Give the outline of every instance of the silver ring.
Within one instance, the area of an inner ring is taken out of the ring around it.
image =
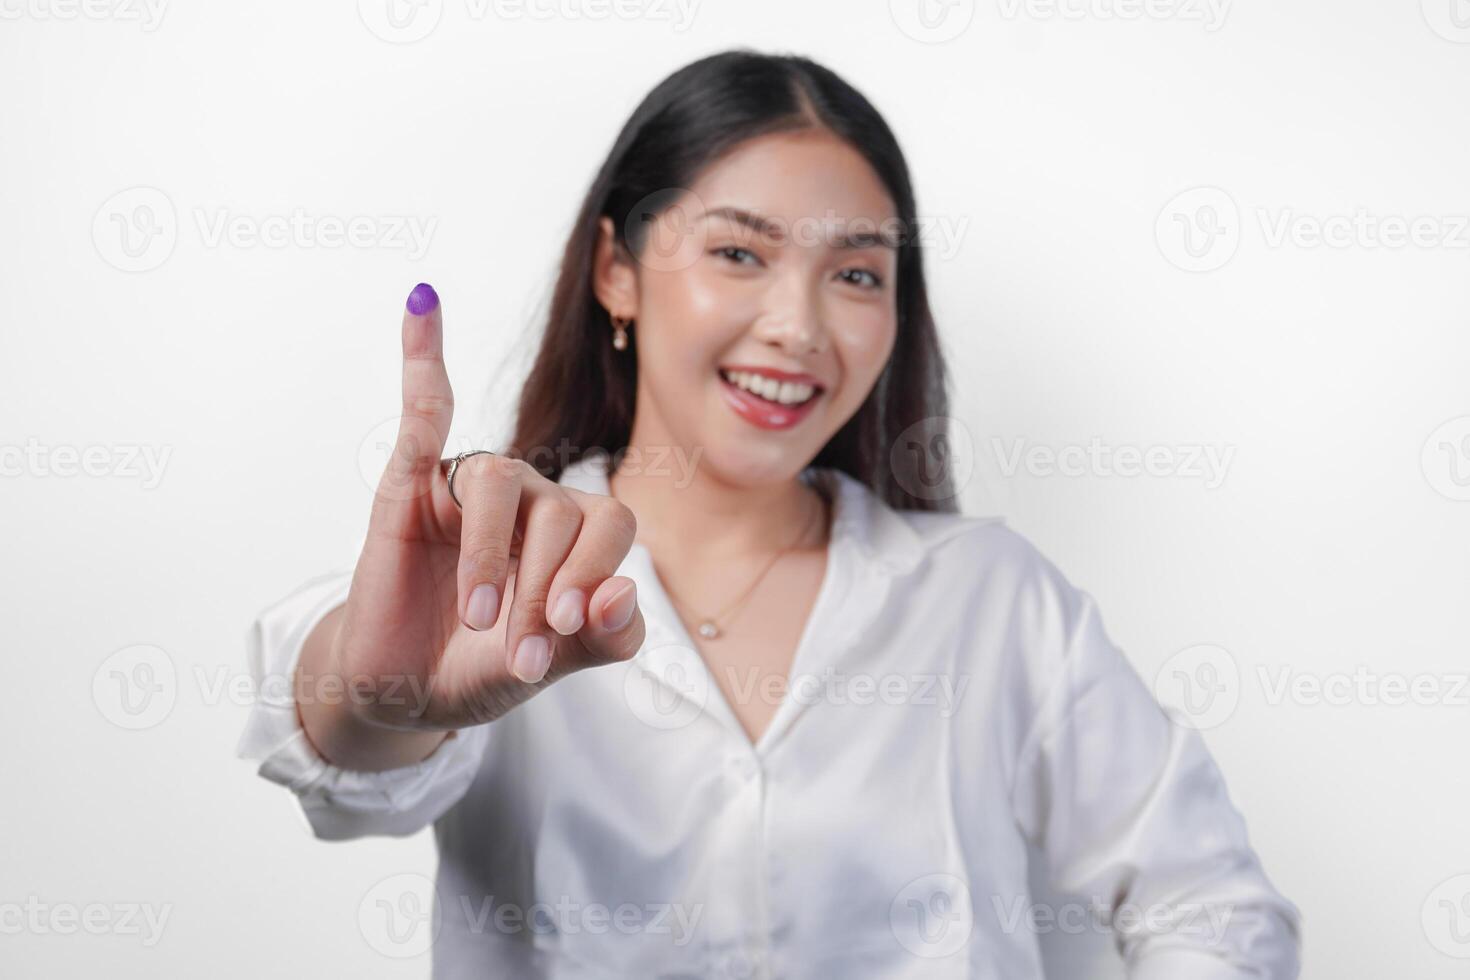
[[[481,454],[494,454],[484,450],[470,450],[456,455],[449,460],[446,477],[449,494],[454,503],[462,510],[463,506],[454,491],[454,478],[461,461],[470,456]]]

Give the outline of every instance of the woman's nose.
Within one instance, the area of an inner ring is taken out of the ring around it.
[[[757,338],[764,342],[779,345],[791,356],[796,357],[825,351],[829,340],[815,291],[803,283],[788,281],[771,288],[764,310],[756,323],[755,331]]]

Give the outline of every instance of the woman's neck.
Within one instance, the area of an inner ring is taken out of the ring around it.
[[[686,474],[681,468],[629,464],[630,459],[650,460],[656,457],[644,452],[627,455],[625,463],[609,475],[611,495],[632,509],[639,520],[637,538],[655,557],[677,553],[689,543],[698,541],[701,560],[738,563],[767,556],[784,548],[802,549],[824,547],[828,539],[830,513],[822,494],[799,477],[768,485],[742,486],[723,481],[707,467],[693,466]]]

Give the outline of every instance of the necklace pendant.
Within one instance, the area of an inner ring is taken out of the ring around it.
[[[717,638],[720,634],[718,627],[712,621],[705,621],[699,625],[697,631],[699,635],[707,639]]]

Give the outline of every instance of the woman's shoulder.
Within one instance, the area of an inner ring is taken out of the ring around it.
[[[927,559],[940,564],[958,562],[973,566],[978,562],[1009,567],[1016,570],[1044,571],[1051,564],[1043,553],[1027,536],[1010,525],[1004,516],[909,510],[895,511],[915,533]]]
[[[1065,632],[1074,627],[1092,601],[1090,595],[1072,582],[1029,536],[1009,525],[1002,516],[914,511],[898,511],[920,540],[926,559],[920,564],[935,581],[946,583],[971,602],[983,601],[992,606],[998,600],[1039,629],[1044,623]]]

